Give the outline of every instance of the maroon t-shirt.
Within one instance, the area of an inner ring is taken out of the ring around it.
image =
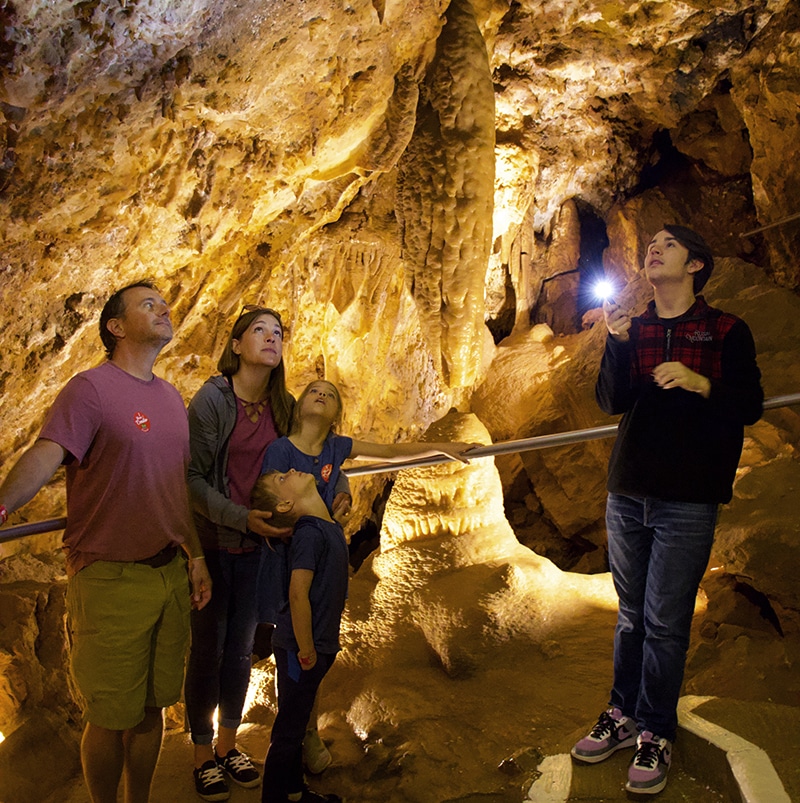
[[[148,382],[134,377],[109,361],[73,377],[58,395],[38,437],[59,443],[68,453],[66,459],[68,521],[64,536],[68,574],[73,575],[96,560],[133,561],[150,557],[171,543],[182,544],[192,527],[186,480],[189,452],[188,420],[183,400],[174,386],[156,376]]]
[[[278,437],[270,407],[266,405],[256,422],[250,420],[240,399],[236,396],[237,412],[236,422],[229,441],[227,471],[231,501],[249,508],[252,490],[261,472],[264,455],[268,446]]]

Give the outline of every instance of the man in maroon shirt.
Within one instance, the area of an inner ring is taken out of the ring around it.
[[[68,520],[64,535],[68,577],[67,601],[73,676],[84,699],[86,724],[81,746],[84,774],[92,803],[116,803],[120,779],[124,777],[125,803],[146,803],[162,740],[164,708],[180,699],[190,606],[201,608],[210,600],[211,583],[191,516],[186,481],[189,454],[187,415],[178,390],[152,373],[153,363],[173,334],[168,305],[151,283],[140,282],[114,292],[101,313],[100,334],[109,359],[98,367],[74,376],[58,396],[35,444],[20,457],[0,487],[0,524],[5,523],[9,513],[29,501],[63,463],[66,467]],[[178,553],[182,546],[189,562]]]

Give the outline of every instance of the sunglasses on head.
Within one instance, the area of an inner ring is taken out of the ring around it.
[[[252,312],[257,312],[263,314],[268,314],[276,318],[280,323],[281,319],[280,313],[270,308],[255,304],[245,304],[243,307],[236,321],[237,322],[245,315]]]

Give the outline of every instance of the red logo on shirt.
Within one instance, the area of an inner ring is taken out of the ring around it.
[[[332,464],[327,464],[321,468],[321,476],[323,481],[328,482],[332,472]]]
[[[149,432],[150,428],[150,421],[148,417],[144,414],[140,412],[136,412],[134,415],[134,424],[144,432]]]

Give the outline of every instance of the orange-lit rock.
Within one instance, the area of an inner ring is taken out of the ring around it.
[[[453,407],[476,438],[511,439],[607,423],[593,404],[592,387],[604,335],[599,327],[581,333],[581,260],[589,246],[586,219],[599,221],[610,241],[601,263],[619,285],[618,299],[639,310],[649,294],[640,271],[644,243],[668,219],[701,229],[721,259],[708,299],[746,317],[756,336],[767,396],[800,391],[797,354],[800,220],[800,166],[794,155],[799,138],[800,18],[792,0],[627,4],[414,0],[269,2],[29,0],[5,3],[0,13],[0,476],[34,437],[55,394],[70,376],[102,358],[95,326],[110,290],[145,275],[155,277],[172,305],[177,335],[156,366],[189,399],[213,370],[224,339],[243,303],[261,300],[282,311],[290,329],[286,357],[293,391],[322,372],[340,386],[345,400],[344,432],[373,440],[417,437]],[[384,525],[385,548],[356,575],[351,596],[352,656],[344,656],[327,722],[354,758],[368,752],[370,772],[403,775],[410,800],[421,768],[449,776],[480,763],[469,792],[494,791],[491,768],[548,723],[542,719],[536,672],[548,677],[575,663],[578,678],[594,678],[580,653],[580,622],[542,623],[535,614],[567,579],[561,569],[604,570],[603,485],[609,441],[497,458],[499,477],[479,466],[430,469],[446,489],[398,480]],[[736,673],[730,693],[760,695],[796,671],[799,601],[793,576],[798,418],[797,407],[769,413],[749,432],[734,501],[722,514],[714,561],[724,582],[709,583],[704,640],[689,668],[695,692]],[[11,721],[51,703],[62,713],[71,705],[54,631],[58,582],[18,598],[15,584],[32,580],[17,559],[2,564],[7,616],[0,629],[0,717]],[[356,479],[351,534],[367,521],[380,525],[386,477]],[[353,669],[368,654],[355,643],[400,640],[401,677],[382,667],[373,678]],[[61,515],[64,501],[60,476],[11,522]],[[55,549],[58,535],[0,545],[0,557]],[[751,632],[756,598],[769,607],[785,633],[782,640],[771,624]],[[582,723],[584,701],[566,699],[559,728]],[[496,713],[532,701],[498,738]],[[49,612],[46,657],[36,637],[42,607]],[[496,654],[484,630],[496,628],[509,637]],[[614,617],[574,610],[602,629]],[[472,721],[456,715],[467,697],[475,706]],[[353,734],[371,733],[367,751]],[[431,707],[433,727],[418,713]],[[473,685],[455,688],[452,674]]]

